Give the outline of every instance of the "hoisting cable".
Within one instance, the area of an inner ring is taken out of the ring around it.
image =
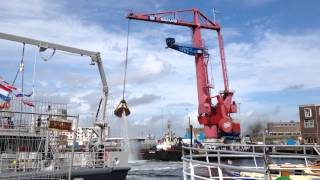
[[[128,49],[129,43],[130,27],[130,20],[128,20],[127,35],[126,44],[126,48],[125,63],[124,73],[123,88],[123,98],[121,99],[124,99],[124,97],[126,86],[126,80],[127,72],[128,56]]]
[[[117,117],[121,118],[123,114],[124,112],[126,116],[130,115],[130,111],[128,107],[127,103],[124,98],[126,87],[126,78],[127,74],[128,56],[129,39],[130,33],[130,20],[128,20],[127,30],[126,49],[125,61],[124,74],[123,86],[122,99],[117,107],[114,111],[114,113]]]

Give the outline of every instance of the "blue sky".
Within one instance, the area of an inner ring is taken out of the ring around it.
[[[108,116],[115,136],[120,130],[119,120],[111,114],[121,97],[127,21],[125,16],[129,10],[137,12],[157,12],[169,10],[197,8],[204,12],[208,17],[212,18],[212,7],[221,12],[217,16],[217,20],[221,25],[225,43],[226,55],[231,89],[235,90],[235,100],[240,103],[240,113],[233,116],[241,121],[243,130],[251,123],[263,121],[277,121],[298,120],[298,104],[319,103],[320,81],[318,77],[320,64],[320,23],[317,19],[320,15],[320,2],[314,1],[303,2],[296,0],[289,1],[271,0],[213,0],[209,1],[201,0],[194,1],[144,0],[118,1],[114,0],[102,1],[47,1],[33,0],[26,2],[16,1],[0,2],[0,32],[16,34],[101,52],[110,88],[110,98]],[[192,57],[165,48],[165,37],[176,37],[177,41],[190,44],[190,32],[188,28],[134,21],[130,21],[131,33],[129,45],[129,56],[127,90],[126,97],[133,113],[129,118],[132,134],[139,135],[149,131],[158,136],[162,133],[163,125],[169,118],[178,134],[183,135],[187,122],[187,117],[191,116],[196,125],[197,98],[194,61]],[[82,125],[90,125],[92,120],[88,119],[97,108],[101,85],[96,67],[89,66],[89,59],[58,52],[49,62],[43,62],[33,46],[26,46],[26,89],[30,91],[32,85],[33,65],[35,58],[37,62],[36,77],[36,96],[40,99],[47,99],[71,104],[70,112],[84,114]],[[0,75],[11,83],[21,56],[21,44],[0,40]],[[223,88],[215,34],[210,31],[203,31],[203,38],[212,56],[213,70],[209,75],[214,77],[215,93]]]

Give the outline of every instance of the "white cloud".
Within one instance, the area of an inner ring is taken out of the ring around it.
[[[257,41],[244,43],[230,43],[225,46],[231,88],[236,90],[239,94],[245,94],[262,91],[274,91],[281,90],[289,86],[299,84],[308,89],[309,88],[319,87],[320,81],[318,78],[312,78],[317,76],[320,63],[317,59],[320,59],[320,53],[318,50],[320,47],[320,31],[315,31],[305,34],[280,34],[275,32],[271,33],[266,33],[259,37]],[[218,87],[222,87],[221,74],[220,66],[216,64],[214,71]]]
[[[157,58],[153,55],[151,55],[149,54],[146,59],[146,62],[143,64],[141,66],[142,69],[140,70],[150,72],[150,74],[157,74],[162,72],[164,68],[164,66],[163,62],[160,61],[156,59]]]
[[[243,118],[252,117],[262,111],[273,112],[266,107],[271,105],[246,99],[246,95],[261,92],[269,92],[282,90],[288,87],[314,88],[319,86],[320,82],[318,75],[320,63],[320,36],[319,30],[302,33],[277,33],[267,29],[259,33],[253,34],[255,42],[233,42],[231,38],[241,36],[241,30],[227,27],[223,30],[224,38],[231,42],[225,44],[226,54],[231,88],[236,90],[236,100],[242,103]],[[121,97],[123,76],[123,63],[125,58],[126,32],[119,24],[107,26],[97,21],[92,22],[81,18],[84,14],[69,13],[61,0],[57,2],[40,1],[32,0],[24,3],[20,1],[0,2],[0,32],[6,32],[45,40],[96,51],[101,51],[110,87],[109,117],[112,117],[112,109]],[[159,118],[154,116],[159,115],[168,104],[180,103],[197,104],[197,99],[194,58],[169,49],[164,49],[165,45],[164,38],[171,36],[176,37],[177,41],[184,43],[190,40],[189,30],[185,28],[177,29],[170,26],[151,25],[144,29],[140,23],[131,23],[133,33],[130,38],[127,89],[127,98],[140,97],[144,94],[153,94],[162,99],[155,103],[151,103],[133,108],[132,121],[146,126]],[[83,112],[92,112],[96,107],[101,88],[100,81],[96,67],[90,68],[88,65],[89,61],[83,60],[76,56],[72,56],[61,53],[57,53],[53,59],[45,64],[43,62],[39,63],[38,83],[41,89],[39,92],[49,91],[45,95],[57,95],[61,100],[70,95],[68,102],[81,105],[76,109]],[[1,72],[6,72],[10,61],[19,59],[22,45],[0,41],[0,53],[6,57],[0,60],[6,64],[0,67]],[[223,88],[220,66],[217,59],[218,51],[213,46],[209,46],[214,63],[213,71],[216,87],[215,93]],[[216,44],[214,37],[206,31],[203,35],[207,45]],[[182,115],[180,119],[185,119],[185,109],[169,113]],[[27,60],[33,59],[34,53],[27,49]],[[195,110],[190,109],[193,122],[197,123]],[[114,32],[109,30],[111,26],[115,26],[120,31]],[[122,2],[119,8],[125,12],[124,8],[128,4]],[[281,108],[281,113],[291,112],[285,108]],[[254,4],[253,0],[244,0],[248,3]],[[260,22],[249,22],[253,24],[259,26]],[[185,124],[181,123],[179,128],[185,128]],[[49,90],[53,82],[55,89]],[[54,91],[63,89],[59,94]],[[49,71],[51,66],[57,68]],[[263,4],[270,1],[259,1]],[[81,89],[82,85],[86,89]]]

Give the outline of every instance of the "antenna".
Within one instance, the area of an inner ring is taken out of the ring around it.
[[[216,21],[216,14],[219,14],[221,12],[217,11],[214,7],[213,10],[213,21],[215,25]]]

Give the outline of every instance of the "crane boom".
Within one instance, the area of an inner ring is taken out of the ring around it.
[[[216,23],[214,23],[211,21],[204,15],[199,11],[195,9],[190,9],[190,10],[170,11],[158,13],[144,14],[138,13],[134,13],[132,12],[128,14],[127,18],[130,19],[146,21],[154,22],[159,23],[167,24],[184,26],[189,27],[195,27],[199,26],[201,28],[215,30],[219,30],[220,28],[220,26]],[[191,21],[179,20],[174,17],[176,17],[178,13],[182,13],[184,12],[196,12],[203,17],[203,19],[207,20],[207,23],[198,24],[198,25]],[[175,18],[168,18],[161,15],[171,15]]]
[[[103,95],[103,102],[101,106],[102,108],[102,119],[98,122],[96,122],[97,125],[102,128],[101,130],[100,139],[99,139],[102,143],[104,136],[103,138],[102,132],[107,124],[106,119],[106,109],[108,97],[108,86],[102,62],[100,53],[98,52],[90,51],[76,48],[49,42],[39,40],[10,34],[0,32],[0,39],[22,43],[37,46],[41,48],[48,49],[52,49],[66,52],[76,54],[83,56],[87,56],[91,58],[92,64],[97,64],[98,69],[103,88],[102,87]]]
[[[196,74],[198,95],[198,119],[199,123],[204,125],[204,129],[206,138],[219,138],[219,132],[239,135],[240,131],[240,125],[232,121],[230,114],[237,112],[236,104],[232,99],[234,94],[229,89],[229,84],[222,37],[220,25],[216,22],[211,21],[211,20],[197,9],[191,9],[189,10],[169,11],[157,13],[152,13],[146,14],[130,12],[126,17],[129,19],[152,22],[166,24],[189,27],[192,31],[192,35],[193,47],[180,46],[172,43],[172,38],[166,40],[168,47],[190,55],[195,55]],[[224,83],[224,92],[212,97],[210,94],[210,86],[208,77],[206,53],[203,52],[204,48],[201,36],[201,29],[207,29],[217,31],[219,49]],[[188,20],[177,17],[182,17],[183,13],[192,13],[194,19]],[[213,106],[211,98],[217,98],[217,103]]]

